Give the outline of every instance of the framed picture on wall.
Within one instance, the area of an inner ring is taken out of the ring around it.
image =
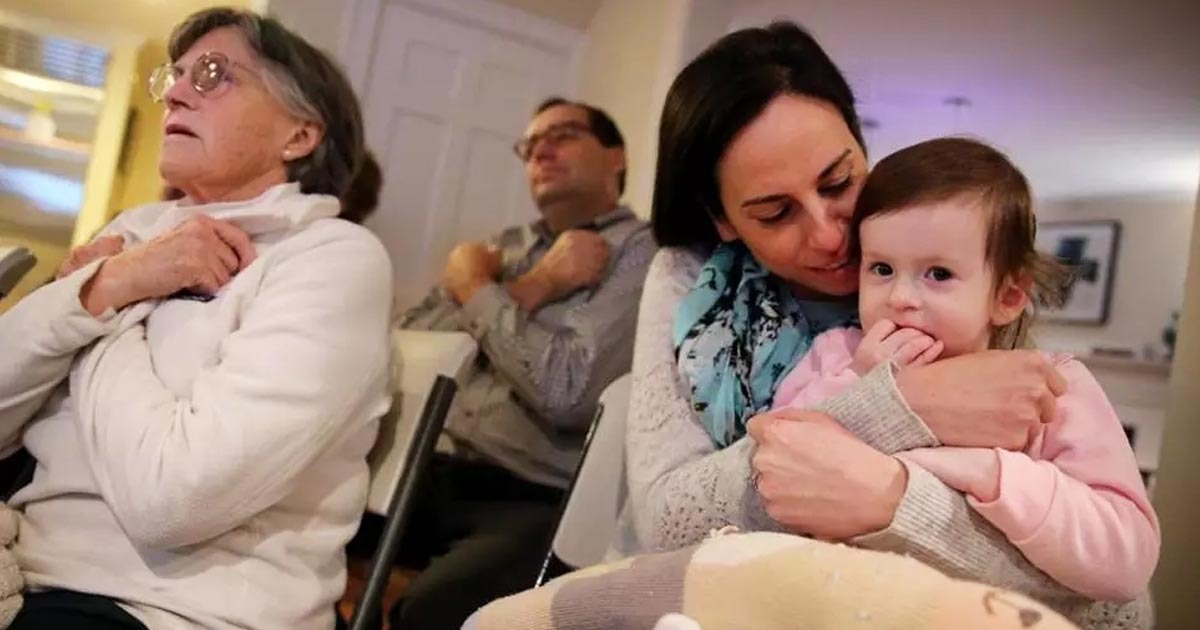
[[[1065,323],[1101,325],[1107,322],[1115,273],[1121,229],[1119,221],[1090,221],[1086,222],[1043,222],[1038,225],[1036,244],[1039,250],[1052,254],[1074,269],[1074,277],[1067,291],[1067,298],[1063,309],[1046,311],[1043,317],[1045,321]]]

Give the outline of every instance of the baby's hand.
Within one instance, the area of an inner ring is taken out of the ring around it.
[[[880,319],[866,334],[855,352],[851,368],[859,376],[865,375],[881,363],[892,361],[900,368],[924,365],[933,362],[940,354],[944,348],[943,343],[918,330],[910,328],[898,328],[892,320]]]
[[[940,447],[916,449],[897,454],[898,458],[904,459],[923,467],[950,487],[967,494],[984,503],[995,501],[999,494],[1000,464],[998,456],[994,449],[981,448],[947,447]]]

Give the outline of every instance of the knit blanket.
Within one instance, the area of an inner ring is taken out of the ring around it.
[[[0,503],[0,628],[7,628],[11,623],[23,604],[22,592],[24,588],[24,581],[12,550],[18,531],[18,515],[5,504]]]
[[[1022,595],[976,583],[951,579],[914,559],[777,533],[715,535],[701,544],[683,550],[631,558],[578,571],[539,588],[498,600],[480,609],[466,623],[463,630],[587,630],[609,628],[643,629],[764,630],[840,630],[857,627],[896,630],[1065,630],[1077,628],[1056,612]]]

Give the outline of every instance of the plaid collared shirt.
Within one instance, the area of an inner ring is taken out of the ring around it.
[[[582,227],[599,232],[609,243],[611,254],[607,277],[595,288],[580,291],[529,314],[521,311],[502,285],[528,271],[548,252],[555,238],[541,222],[505,230],[492,241],[502,250],[502,279],[483,288],[461,307],[439,286],[399,320],[404,329],[466,331],[478,341],[481,351],[476,368],[458,393],[445,429],[457,454],[493,462],[530,481],[565,488],[575,469],[583,440],[600,394],[609,383],[630,370],[638,307],[644,278],[656,247],[648,225],[622,206]]]

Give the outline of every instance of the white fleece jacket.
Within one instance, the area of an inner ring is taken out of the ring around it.
[[[388,404],[388,332],[392,285],[388,257],[378,240],[365,229],[337,219],[338,203],[332,197],[302,194],[289,183],[248,202],[188,207],[172,203],[151,204],[122,214],[104,232],[123,234],[130,245],[154,237],[199,211],[234,223],[252,235],[260,257],[208,302],[179,298],[138,304],[94,318],[83,309],[77,295],[100,265],[99,261],[30,295],[0,318],[0,445],[10,450],[23,442],[39,463],[32,483],[12,499],[23,514],[15,553],[31,588],[63,588],[114,597],[152,630],[215,628],[327,630],[345,581],[344,543],[352,536],[365,505],[368,477],[365,459]]]

